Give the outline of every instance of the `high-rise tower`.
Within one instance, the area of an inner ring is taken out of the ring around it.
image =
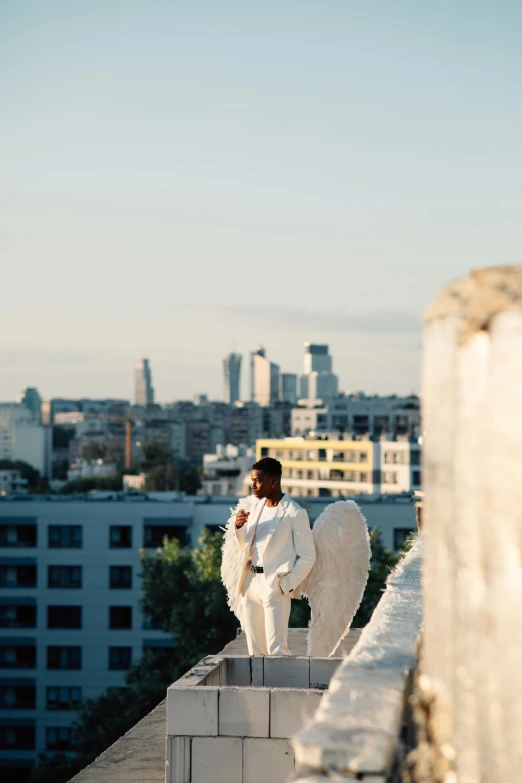
[[[267,358],[265,349],[260,345],[258,349],[250,354],[251,364],[251,400],[264,407],[269,405],[279,399],[279,366],[273,363]]]
[[[143,359],[137,362],[135,373],[135,404],[141,406],[148,406],[154,404],[154,390],[152,386],[151,371],[148,359]]]
[[[232,353],[227,356],[223,359],[225,394],[225,403],[232,404],[240,400],[240,380],[242,356],[240,354]]]
[[[338,378],[332,371],[332,358],[328,352],[328,345],[320,344],[304,343],[304,373],[301,379],[301,398],[311,400],[321,399],[323,402],[327,402],[338,394]]]

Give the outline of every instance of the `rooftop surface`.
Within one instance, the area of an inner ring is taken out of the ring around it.
[[[109,748],[97,759],[72,779],[69,783],[165,783],[166,701],[162,701],[154,710]],[[289,645],[293,655],[299,656],[306,655],[306,641],[307,629],[289,629]],[[244,634],[240,634],[238,638],[226,645],[221,654],[227,656],[248,655]],[[353,628],[336,652],[336,656],[347,655],[358,641],[361,631]]]

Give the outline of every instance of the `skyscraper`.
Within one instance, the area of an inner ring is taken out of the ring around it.
[[[332,371],[332,358],[328,352],[328,345],[321,344],[304,343],[304,374],[301,378],[301,386],[300,391],[302,399],[314,400],[319,399],[326,402],[338,395],[338,378]]]
[[[328,353],[328,345],[320,344],[304,343],[304,374],[307,375],[313,372],[332,372],[332,358]]]
[[[148,359],[143,359],[137,362],[135,373],[135,405],[148,406],[154,404],[154,390],[152,386],[151,371]]]
[[[265,349],[260,345],[258,349],[250,354],[251,364],[251,400],[264,407],[269,405],[279,399],[279,366],[273,363],[267,358]]]
[[[227,356],[223,359],[224,375],[225,391],[224,395],[226,404],[232,404],[240,400],[240,378],[242,357],[240,354],[232,353]]]
[[[292,373],[281,373],[280,376],[279,397],[281,401],[296,404],[297,400],[297,375]]]
[[[35,387],[27,387],[19,396],[17,402],[20,403],[30,410],[35,421],[40,422],[41,420],[41,413],[42,399],[38,391]]]

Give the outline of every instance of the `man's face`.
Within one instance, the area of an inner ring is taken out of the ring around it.
[[[276,481],[275,477],[266,475],[263,471],[253,469],[251,477],[252,493],[256,498],[264,498],[269,496],[273,491]]]

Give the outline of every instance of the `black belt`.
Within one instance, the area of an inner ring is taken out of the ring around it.
[[[251,565],[251,571],[254,573],[264,573],[264,568],[259,566]]]

